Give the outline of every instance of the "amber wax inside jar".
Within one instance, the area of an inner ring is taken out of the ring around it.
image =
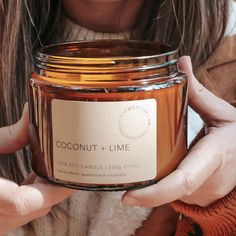
[[[32,167],[36,174],[52,182],[69,187],[87,190],[122,190],[143,187],[155,183],[173,171],[184,157],[186,153],[186,123],[187,79],[184,73],[179,72],[177,64],[178,59],[177,51],[171,47],[154,42],[107,40],[109,41],[82,41],[58,44],[45,47],[38,52],[35,57],[36,65],[29,82],[30,132],[30,143]]]

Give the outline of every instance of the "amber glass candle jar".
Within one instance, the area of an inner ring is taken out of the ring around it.
[[[31,136],[30,140],[32,168],[38,175],[45,178],[51,182],[70,187],[87,190],[123,190],[147,186],[156,182],[174,170],[186,154],[186,123],[187,79],[184,73],[179,72],[177,64],[177,51],[170,47],[153,42],[127,41],[107,40],[109,41],[74,42],[58,44],[45,47],[36,54],[36,68],[29,81],[30,130]]]

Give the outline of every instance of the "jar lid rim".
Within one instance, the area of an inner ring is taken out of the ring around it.
[[[110,64],[114,61],[139,60],[143,60],[147,59],[164,57],[172,55],[172,59],[177,58],[178,50],[170,45],[162,44],[158,42],[149,41],[129,40],[98,40],[94,41],[73,41],[69,42],[59,43],[48,45],[43,47],[37,51],[35,57],[37,61],[53,60],[61,60],[67,63],[79,62],[79,64],[83,64],[83,62],[94,64]],[[123,54],[119,55],[118,50],[125,50],[126,47],[127,54]],[[100,53],[97,55],[92,54],[96,49],[100,49]],[[85,54],[85,50],[87,51]]]

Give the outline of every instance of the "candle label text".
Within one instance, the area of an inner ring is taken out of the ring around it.
[[[52,99],[52,106],[53,159],[54,177],[59,180],[70,181],[77,183],[107,184],[130,183],[155,179],[157,173],[157,105],[155,99],[136,100],[132,101],[104,102],[73,101],[57,99]]]

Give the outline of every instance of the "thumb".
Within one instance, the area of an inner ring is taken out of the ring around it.
[[[22,148],[28,144],[29,132],[29,123],[28,108],[28,104],[26,103],[24,107],[24,108],[21,119],[15,124],[8,126],[0,128],[0,155],[2,154],[11,153],[16,151]]]
[[[191,60],[189,56],[185,56],[180,58],[179,62],[179,66],[180,70],[186,73],[188,77],[189,85],[189,103],[192,108],[198,113],[199,113],[203,120],[208,124],[216,126],[218,124],[222,122],[228,122],[235,121],[236,113],[235,108],[225,101],[216,96],[208,90],[201,84],[197,80],[193,73]]]
[[[36,182],[32,184],[28,185],[22,185],[20,186],[13,182],[6,179],[0,178],[0,188],[5,190],[0,192],[0,216],[2,212],[3,213],[9,215],[13,215],[24,216],[43,209],[46,209],[62,201],[70,196],[78,190],[72,189],[49,184],[44,181],[45,180],[40,179]]]

